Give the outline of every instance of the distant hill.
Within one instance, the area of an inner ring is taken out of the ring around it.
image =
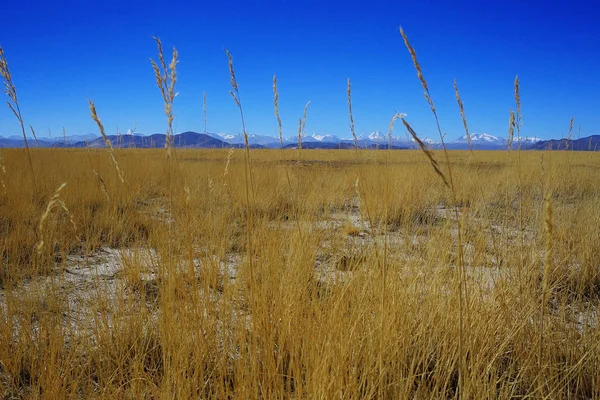
[[[350,149],[355,148],[353,144],[342,142],[337,143],[319,142],[302,142],[302,149]],[[293,149],[298,147],[297,143],[290,144],[284,145],[284,148],[289,149]]]
[[[218,148],[241,147],[243,145],[235,144],[230,144],[224,141],[208,135],[194,132],[185,132],[174,135],[171,139],[171,146],[181,148]],[[165,146],[166,138],[166,134],[154,134],[149,136],[133,135],[112,135],[106,136],[115,148],[161,148]],[[74,147],[80,147],[101,148],[106,146],[104,140],[100,137],[88,142],[82,141],[75,144]],[[259,148],[263,146],[256,145],[252,147]]]
[[[596,151],[600,150],[600,135],[593,135],[587,137],[568,140],[565,138],[558,140],[545,140],[534,143],[529,149],[538,150],[566,150],[591,151]]]
[[[172,136],[171,146],[179,148],[243,148],[245,144],[244,134],[209,133],[200,133],[188,131]],[[596,151],[600,150],[600,134],[577,139],[541,140],[535,137],[514,138],[511,149],[534,150],[565,150]],[[447,150],[469,150],[469,140],[473,150],[506,150],[508,146],[506,139],[484,133],[472,133],[469,138],[466,135],[445,143]],[[362,149],[386,149],[391,141],[391,149],[418,149],[418,145],[410,137],[390,137],[379,132],[374,132],[366,136],[357,136],[356,145]],[[150,135],[134,134],[112,135],[107,136],[114,148],[165,148],[166,134],[158,133]],[[104,148],[106,142],[100,137],[89,134],[63,137],[38,138],[37,147],[77,147]],[[353,149],[356,143],[351,139],[341,139],[335,135],[315,134],[309,136],[303,136],[302,149]],[[279,138],[264,135],[248,134],[248,141],[251,148],[278,148],[282,145]],[[24,147],[23,137],[13,135],[8,137],[0,137],[0,148],[17,148]],[[297,137],[283,138],[283,147],[288,149],[297,148]],[[441,149],[442,145],[437,141],[423,136],[420,140],[433,149]],[[28,136],[29,147],[36,147],[36,141]]]

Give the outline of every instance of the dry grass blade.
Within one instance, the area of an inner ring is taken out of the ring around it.
[[[540,300],[540,332],[538,360],[538,386],[541,390],[544,386],[544,371],[543,358],[544,354],[545,318],[545,311],[547,304],[548,278],[552,268],[553,251],[552,250],[553,221],[551,199],[551,195],[548,193],[545,198],[544,208],[545,246],[544,267],[542,279],[542,284]]]
[[[30,129],[34,138],[35,142],[35,146],[38,147],[39,147],[38,145],[38,141],[36,133],[33,127],[31,126],[33,125],[30,125]]]
[[[301,130],[302,138],[304,137],[305,133],[306,124],[307,120],[307,114],[308,108],[311,102],[312,101],[308,101],[305,106],[303,112],[303,116],[301,122]]]
[[[301,150],[302,148],[303,137],[302,128],[302,118],[300,118],[299,117],[298,122],[297,141],[298,149]]]
[[[464,283],[465,276],[463,254],[461,224],[459,217],[457,194],[454,182],[452,168],[448,152],[445,143],[439,120],[434,103],[431,97],[427,83],[424,77],[414,49],[410,44],[407,36],[401,27],[400,32],[404,40],[404,42],[410,54],[419,79],[424,90],[424,96],[429,105],[435,120],[447,167],[447,172],[448,180],[441,171],[430,150],[425,152],[437,174],[441,177],[444,182],[446,187],[450,189],[452,197],[456,222],[457,234],[458,270],[459,274],[457,287],[458,291],[459,307],[459,351],[460,357],[458,383],[460,397],[468,397],[468,389],[465,385],[465,377],[467,373],[466,362],[466,353],[464,350],[464,338],[465,332],[463,318],[466,310],[468,313],[468,295]],[[419,145],[424,152],[426,149],[421,141],[418,140]],[[416,138],[414,131],[410,129],[412,136]],[[405,126],[409,125],[403,119]],[[465,287],[465,290],[463,294],[463,287]],[[463,298],[466,300],[463,304]],[[465,303],[467,306],[465,310]]]
[[[348,107],[350,122],[350,127],[354,142],[355,148],[357,151],[358,147],[358,139],[355,130],[355,124],[352,109],[352,101],[351,82],[349,78],[347,80],[347,99]]]
[[[522,125],[521,103],[520,96],[520,83],[518,75],[516,75],[514,83],[514,96],[515,100],[516,108],[515,122],[517,131],[517,135],[520,142],[520,133]]]
[[[247,156],[249,159],[249,141],[248,134],[246,129],[244,116],[239,93],[239,88],[235,74],[232,57],[230,53],[227,49],[224,49],[228,59],[228,63],[230,74],[230,83],[232,87],[232,91],[229,92],[240,112],[245,143],[245,146],[247,150]]]
[[[92,171],[98,180],[100,184],[102,190],[105,196],[107,201],[110,202],[110,198],[106,184],[103,178],[96,170],[92,170]]]
[[[416,52],[410,43],[406,34],[402,28],[400,28],[400,32],[404,40],[404,42],[410,54],[419,79],[424,90],[424,95],[434,117],[440,140],[444,153],[445,160],[447,165],[447,170],[448,180],[444,179],[447,186],[451,189],[455,205],[456,208],[456,191],[454,187],[453,175],[452,174],[452,169],[444,139],[445,135],[442,133],[437,112],[429,91],[428,85],[422,73],[421,67],[417,59]],[[439,167],[437,167],[438,171]]]
[[[39,241],[36,247],[36,249],[39,255],[42,251],[45,245],[44,236],[44,229],[46,221],[51,212],[54,207],[58,206],[62,208],[68,215],[69,211],[64,202],[60,198],[60,193],[68,183],[64,182],[58,188],[53,195],[48,203],[44,212],[42,215],[38,224],[38,233]],[[70,222],[74,225],[72,218]]]
[[[119,180],[124,184],[125,183],[125,179],[116,159],[112,143],[108,138],[105,132],[104,127],[97,114],[94,102],[91,100],[89,100],[89,104],[90,114],[92,118],[96,123],[98,127],[106,147],[109,153],[114,167],[118,175]]]
[[[568,150],[572,135],[574,124],[575,117],[571,117],[570,121],[568,134],[567,139],[565,145],[566,145],[566,149],[564,150]]]
[[[242,104],[240,99],[239,88],[235,74],[233,63],[233,59],[228,49],[223,49],[227,56],[230,75],[230,83],[232,87],[231,95],[239,110],[244,138],[245,144],[245,153],[244,163],[245,179],[246,215],[246,233],[247,253],[250,270],[250,277],[251,283],[254,279],[253,264],[252,236],[253,222],[253,212],[252,205],[254,198],[254,188],[252,176],[252,172],[250,162],[250,150],[248,134],[246,128]]]
[[[203,103],[204,121],[204,134],[207,134],[207,97],[206,92],[203,92]]]
[[[229,168],[232,156],[234,151],[234,147],[231,147],[228,152],[227,158],[226,161],[226,165],[225,165],[223,177],[226,178],[229,173]],[[225,183],[226,184],[227,184],[226,180]]]
[[[471,139],[471,137],[468,126],[465,112],[463,103],[461,99],[456,79],[454,81],[454,86],[455,94],[459,109],[461,117],[466,134],[467,141],[470,152],[473,153],[473,149]]]
[[[444,136],[439,123],[439,120],[436,109],[429,90],[428,85],[422,73],[422,70],[417,58],[415,49],[411,45],[406,34],[402,28],[400,28],[400,33],[402,36],[405,44],[410,54],[419,79],[421,83],[424,90],[424,96],[434,116],[436,123],[441,142],[445,150]]]
[[[400,118],[404,125],[415,141],[419,146],[421,150],[426,156],[437,175],[441,178],[443,182],[446,187],[451,188],[444,174],[441,170],[437,161],[432,151],[428,147],[418,136],[414,130],[404,118]]]
[[[279,113],[279,96],[277,84],[277,79],[275,75],[273,77],[273,81],[274,103],[274,111],[276,118],[278,126],[278,130],[280,142],[280,146],[283,147],[283,139],[282,122]]]
[[[0,152],[0,172],[2,173],[2,177],[0,180],[0,184],[2,185],[3,193],[6,194],[7,194],[7,190],[5,182],[6,174],[6,169],[5,167],[3,154],[4,153]]]
[[[388,129],[388,149],[390,149],[391,151],[392,145],[392,138],[393,130],[395,123],[398,119],[402,119],[406,114],[396,112],[392,117],[389,124]]]
[[[302,149],[302,145],[305,134],[305,129],[307,117],[307,112],[310,102],[309,100],[305,105],[303,113],[303,117],[299,118],[298,125],[298,130],[297,134],[298,140],[298,149],[300,150]]]
[[[173,134],[173,122],[174,118],[173,113],[173,106],[174,100],[177,95],[175,91],[175,86],[177,79],[176,67],[178,62],[178,53],[176,48],[173,48],[172,58],[169,65],[166,65],[161,39],[154,37],[158,51],[158,63],[151,59],[151,63],[155,74],[156,82],[163,98],[164,106],[164,111],[167,118],[168,126],[165,143],[165,148],[167,151],[167,156],[170,160],[171,154],[171,142]]]
[[[8,97],[7,104],[17,119],[20,125],[26,150],[29,165],[34,189],[34,193],[37,193],[37,188],[34,169],[30,151],[26,135],[25,128],[19,104],[15,85],[13,83],[12,78],[4,52],[3,48],[0,45],[0,74],[4,81],[4,91]]]
[[[232,57],[230,53],[227,49],[224,49],[225,52],[228,58],[228,63],[230,75],[230,83],[233,89],[233,91],[238,92],[239,90],[236,77],[235,75],[235,71],[233,65],[233,61]]]
[[[513,111],[514,110],[510,110],[509,124],[509,128],[507,140],[507,147],[509,151],[512,147],[514,142],[514,133],[516,124],[515,123],[515,115]]]

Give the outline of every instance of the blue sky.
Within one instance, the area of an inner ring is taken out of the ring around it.
[[[513,79],[520,74],[524,134],[546,138],[566,136],[571,115],[582,128],[582,136],[600,133],[600,50],[600,25],[595,21],[600,5],[593,1],[381,1],[348,2],[322,1],[197,1],[193,2],[109,1],[21,1],[5,1],[0,19],[0,38],[16,85],[25,122],[34,126],[39,135],[59,135],[64,126],[68,135],[98,132],[87,110],[87,99],[93,99],[108,132],[125,131],[137,122],[138,133],[166,132],[166,119],[149,60],[157,55],[152,36],[160,37],[166,49],[177,47],[180,55],[175,112],[175,131],[203,131],[202,92],[208,92],[208,131],[239,133],[239,116],[229,93],[229,78],[224,46],[232,52],[249,133],[276,135],[277,127],[273,112],[272,75],[277,74],[280,92],[280,110],[286,136],[294,135],[305,103],[310,100],[306,133],[327,133],[345,137],[350,136],[346,100],[346,78],[353,82],[353,105],[358,135],[386,129],[393,111],[404,112],[419,135],[437,138],[435,127],[410,58],[397,29],[402,25],[415,48],[440,116],[442,128],[451,140],[463,134],[452,86],[453,78],[458,80],[471,131],[506,136],[510,107],[514,107]],[[8,107],[0,107],[0,136],[19,134],[18,126]]]

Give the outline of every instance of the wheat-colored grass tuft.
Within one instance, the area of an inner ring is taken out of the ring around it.
[[[45,245],[44,236],[44,229],[46,221],[52,210],[57,206],[61,208],[70,216],[70,213],[64,202],[60,198],[60,192],[63,190],[67,183],[65,182],[60,185],[51,198],[47,205],[45,210],[42,215],[38,224],[38,235],[39,241],[36,247],[38,254],[41,254]],[[75,224],[71,217],[70,221],[74,226]]]
[[[520,142],[522,123],[521,103],[520,94],[520,83],[519,76],[517,75],[514,82],[514,95],[516,108],[515,117],[515,124],[517,132],[517,136]]]
[[[444,177],[444,182],[451,191],[454,197],[456,196],[456,192],[454,186],[452,173],[452,169],[444,139],[445,136],[442,132],[437,112],[426,81],[422,73],[422,70],[417,58],[416,52],[410,43],[406,34],[402,28],[400,28],[400,32],[404,40],[404,42],[410,54],[419,79],[424,90],[424,96],[433,114],[443,150],[445,159],[447,166],[448,181]],[[456,200],[455,202],[454,201],[456,207]],[[411,135],[415,132],[413,131]],[[438,166],[437,170],[439,170]]]
[[[174,118],[173,113],[173,106],[174,100],[177,95],[175,91],[175,86],[177,79],[176,67],[178,62],[178,53],[176,48],[173,48],[171,63],[167,66],[165,59],[161,39],[153,37],[157,45],[158,53],[158,63],[152,59],[150,60],[155,74],[156,82],[163,98],[164,106],[164,111],[167,118],[168,128],[166,136],[165,147],[169,160],[171,157],[171,142],[173,134],[173,122]]]
[[[102,176],[94,169],[92,171],[98,180],[101,187],[101,189],[104,194],[106,198],[107,202],[110,202],[110,196],[105,182]]]
[[[548,280],[552,269],[553,259],[553,220],[551,198],[551,194],[549,193],[545,196],[544,209],[545,244],[544,268],[542,278],[540,301],[540,322],[538,364],[538,387],[541,391],[544,386],[544,374],[545,366],[542,364],[544,359],[545,322],[545,310],[547,306],[548,290]]]
[[[274,111],[276,118],[278,126],[278,132],[280,141],[280,145],[283,149],[283,137],[282,122],[279,113],[279,96],[277,84],[277,79],[275,75],[273,77],[273,81],[274,103]]]
[[[440,137],[441,143],[445,150],[444,134],[442,132],[440,125],[439,120],[435,106],[431,96],[427,82],[422,74],[422,70],[417,58],[415,49],[411,45],[405,32],[402,27],[400,29],[400,33],[402,36],[405,44],[410,54],[419,79],[424,90],[424,96],[434,116],[436,123],[438,132]]]
[[[433,106],[429,93],[428,84],[423,76],[421,67],[417,59],[416,52],[410,43],[406,34],[402,27],[400,27],[400,33],[402,36],[406,46],[409,51],[415,68],[417,72],[418,77],[424,89],[425,93],[425,97],[432,108]]]
[[[207,95],[205,91],[203,93],[203,104],[204,122],[204,134],[207,134]]]
[[[298,138],[299,148],[301,149],[302,148],[302,144],[305,134],[305,130],[307,118],[307,114],[308,108],[311,102],[309,101],[308,101],[305,106],[303,112],[303,117],[299,119]]]
[[[32,125],[30,125],[30,129],[34,138],[35,142],[36,149],[38,146],[39,148],[37,136],[35,131]]]
[[[509,123],[509,128],[507,140],[507,148],[509,151],[512,147],[514,142],[514,134],[516,125],[515,122],[515,115],[513,111],[514,110],[510,110]]]
[[[32,177],[32,181],[35,193],[37,193],[37,188],[34,169],[30,151],[26,135],[25,128],[20,108],[15,85],[12,80],[12,76],[9,69],[7,60],[6,60],[3,48],[0,45],[0,74],[4,80],[4,91],[8,97],[7,104],[17,119],[20,125],[26,150],[30,170]]]
[[[465,270],[462,239],[462,228],[459,216],[459,208],[457,196],[457,191],[454,182],[452,167],[446,145],[444,140],[445,134],[442,133],[438,115],[426,81],[422,73],[421,67],[417,59],[416,52],[410,43],[406,34],[402,28],[400,28],[400,33],[410,54],[419,79],[424,90],[424,96],[431,110],[435,120],[447,167],[447,175],[442,173],[431,151],[424,146],[411,127],[409,131],[429,159],[431,164],[435,171],[450,191],[452,198],[453,208],[457,231],[457,243],[458,273],[457,286],[459,306],[459,354],[460,356],[458,380],[459,393],[461,397],[468,397],[468,389],[465,385],[465,381],[467,372],[466,364],[467,354],[464,347],[464,338],[465,334],[464,321],[465,314],[469,319],[468,312],[468,301],[465,280]],[[403,118],[403,122],[408,129],[408,124]]]
[[[254,281],[253,243],[252,239],[253,219],[253,213],[254,187],[252,177],[252,173],[250,161],[250,149],[248,135],[246,128],[242,104],[240,98],[239,88],[235,74],[232,56],[228,50],[224,49],[227,57],[230,75],[230,83],[233,90],[229,92],[239,110],[245,143],[245,156],[244,160],[245,182],[246,214],[246,236],[247,252],[250,274],[250,282]]]
[[[114,167],[118,175],[119,180],[124,184],[125,183],[125,179],[116,159],[112,143],[111,142],[106,135],[104,127],[97,114],[94,102],[91,100],[89,100],[89,104],[90,114],[92,118],[96,123],[98,127],[106,147],[109,153]]]
[[[465,112],[463,103],[461,99],[456,79],[454,81],[454,87],[456,99],[458,104],[459,110],[465,131],[469,149],[471,153],[473,153],[473,149],[471,139],[471,137],[468,126]]]
[[[243,109],[241,103],[239,91],[239,87],[237,81],[233,64],[233,59],[230,53],[227,49],[224,49],[228,59],[228,63],[230,75],[230,83],[232,88],[233,89],[229,92],[240,112],[242,124],[243,133],[245,142],[245,147],[247,151],[247,156],[249,159],[249,143],[248,134],[246,129],[244,116],[243,113]]]
[[[228,152],[224,171],[223,176],[225,178],[228,176],[229,172],[229,168],[232,156],[234,151],[234,147],[231,147]]]
[[[358,139],[355,130],[355,125],[352,108],[352,100],[351,81],[349,77],[347,80],[347,99],[349,115],[350,123],[350,127],[355,147],[356,151],[358,148]]]
[[[404,118],[401,119],[404,125],[415,141],[419,146],[421,150],[426,156],[437,175],[441,178],[445,186],[449,188],[450,187],[447,178],[441,170],[433,152],[418,136],[414,130]]]
[[[0,184],[2,185],[3,193],[6,194],[7,194],[7,190],[5,181],[6,177],[6,169],[5,167],[3,154],[0,150],[0,171],[2,174],[2,176],[0,180]]]
[[[574,124],[575,117],[571,117],[569,127],[569,129],[566,142],[565,145],[566,146],[565,150],[568,150],[572,135]]]
[[[393,129],[396,121],[403,118],[406,114],[396,112],[392,117],[388,126],[388,149],[390,149],[391,151],[392,145],[392,139]]]

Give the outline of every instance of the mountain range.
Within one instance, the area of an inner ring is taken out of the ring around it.
[[[353,149],[356,144],[359,148],[382,149],[391,145],[391,149],[418,149],[418,144],[410,137],[390,137],[386,134],[377,131],[367,135],[359,136],[354,140],[326,134],[305,135],[302,139],[302,149]],[[207,134],[187,131],[173,136],[171,142],[174,147],[189,148],[214,148],[245,147],[245,139],[243,134],[216,133],[207,132]],[[564,149],[579,150],[600,150],[600,134],[578,139],[543,140],[534,137],[514,138],[511,149],[519,148],[526,150]],[[125,148],[131,147],[142,148],[160,148],[165,146],[166,134],[143,135],[139,134],[107,135],[114,147]],[[78,147],[103,148],[105,144],[102,138],[92,134],[49,138],[38,138],[37,147]],[[256,148],[292,148],[298,148],[298,136],[281,138],[266,135],[248,134],[249,147]],[[501,150],[509,147],[506,139],[484,133],[475,133],[470,135],[470,143],[474,150]],[[6,148],[25,147],[22,136],[0,137],[0,147]],[[453,150],[465,150],[469,148],[469,141],[466,134],[454,140],[445,142],[446,148]],[[425,137],[419,139],[433,149],[443,148],[439,141]],[[29,147],[36,147],[36,141],[32,138],[28,138]]]

